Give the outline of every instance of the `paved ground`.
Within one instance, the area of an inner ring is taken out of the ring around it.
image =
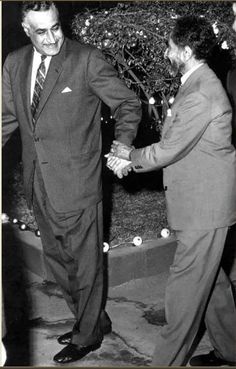
[[[4,342],[7,349],[7,361],[5,366],[25,366],[49,367],[58,366],[53,361],[53,356],[62,349],[56,338],[60,335],[70,330],[73,325],[73,317],[66,304],[59,289],[55,283],[46,281],[32,272],[26,271],[21,262],[21,250],[18,246],[13,232],[5,230],[2,235],[3,319],[7,327],[7,341],[5,336]],[[109,288],[106,309],[113,323],[112,332],[106,336],[100,348],[96,351],[91,353],[80,361],[70,364],[70,366],[83,367],[125,367],[136,366],[144,367],[150,365],[155,343],[155,338],[160,332],[161,327],[165,324],[164,307],[164,296],[169,267],[167,262],[173,254],[173,250],[170,246],[167,253],[160,253],[155,256],[155,261],[158,255],[157,270],[159,274],[152,276],[147,276],[129,281]],[[204,335],[195,353],[196,354],[208,352],[211,348],[207,335]],[[119,264],[127,262],[127,257],[125,253],[119,262]],[[39,263],[36,257],[34,263]],[[145,261],[146,257],[140,259]],[[147,265],[152,266],[152,262]]]
[[[93,366],[102,367],[119,366],[146,366],[150,365],[153,350],[155,343],[155,336],[159,334],[161,326],[165,324],[164,311],[164,293],[168,272],[165,272],[156,276],[134,280],[109,289],[107,305],[106,309],[112,319],[113,325],[112,333],[106,336],[101,347],[80,361],[70,364],[70,366],[84,367]],[[70,330],[73,324],[73,318],[63,299],[60,291],[55,284],[45,282],[40,278],[30,272],[25,279],[25,289],[27,300],[18,301],[18,310],[22,312],[22,308],[28,306],[27,313],[30,324],[25,324],[23,328],[19,326],[18,336],[22,338],[16,341],[17,331],[7,343],[8,359],[6,366],[57,366],[51,358],[63,347],[57,343],[56,337],[61,334]],[[208,340],[204,335],[196,352],[207,352],[210,348]],[[19,317],[24,316],[18,312]]]

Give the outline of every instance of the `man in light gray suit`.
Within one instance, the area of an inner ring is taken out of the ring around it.
[[[108,165],[118,176],[122,177],[122,167],[131,168],[136,172],[164,169],[164,187],[166,196],[169,225],[174,230],[177,242],[177,248],[166,288],[165,310],[167,322],[158,336],[152,364],[156,366],[174,366],[185,365],[189,360],[200,325],[204,318],[210,340],[214,350],[209,354],[191,358],[190,365],[208,366],[232,365],[236,363],[236,311],[230,282],[221,266],[221,260],[228,228],[236,222],[236,153],[231,141],[232,130],[231,123],[232,111],[229,101],[220,81],[206,63],[209,51],[216,41],[211,25],[202,17],[186,16],[178,19],[169,39],[169,45],[165,53],[171,64],[173,73],[180,72],[182,84],[165,120],[160,142],[140,149],[135,149],[114,141],[108,160]]]
[[[234,57],[233,64],[227,75],[226,87],[232,107],[233,112],[232,121],[232,143],[236,149],[236,49],[234,49]],[[230,230],[228,235],[229,241],[228,247],[232,252],[226,254],[227,258],[227,262],[229,266],[229,273],[230,279],[233,285],[235,298],[236,300],[236,224]],[[234,19],[232,27],[235,33],[235,39],[236,37],[236,2],[232,3],[232,8]]]

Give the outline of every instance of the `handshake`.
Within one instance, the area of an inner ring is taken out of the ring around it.
[[[118,176],[118,178],[123,178],[123,176],[127,176],[128,174],[132,169],[132,164],[130,156],[131,151],[133,151],[135,147],[131,147],[124,144],[118,141],[113,141],[113,143],[111,146],[110,152],[104,156],[107,158],[107,167],[114,172],[114,174]]]

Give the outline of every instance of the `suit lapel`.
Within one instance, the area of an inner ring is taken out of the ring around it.
[[[38,107],[35,117],[35,123],[36,123],[51,93],[62,71],[63,67],[63,63],[65,58],[66,52],[66,40],[65,40],[60,51],[57,55],[52,57],[49,68],[41,95],[41,96]]]
[[[173,103],[170,110],[171,114],[171,116],[169,116],[167,115],[164,122],[162,132],[162,137],[163,139],[165,135],[168,130],[172,125],[175,119],[176,111],[175,107],[178,103],[182,96],[182,87],[184,86],[179,86],[179,88],[176,95]]]
[[[191,85],[198,79],[200,75],[206,72],[209,68],[206,64],[204,64],[191,74],[184,84],[180,86],[177,93],[171,110],[175,110],[176,112],[177,114],[178,110],[178,104],[181,99],[186,96],[186,92]],[[163,138],[166,132],[167,132],[169,128],[174,123],[175,117],[175,113],[172,118],[167,117],[163,126],[162,135]],[[174,108],[177,104],[177,108],[175,109]]]
[[[182,98],[186,99],[186,94],[188,94],[188,91],[189,87],[197,81],[202,74],[206,73],[207,70],[209,70],[209,68],[207,64],[204,64],[192,73],[184,84],[180,86],[175,98],[174,102],[172,106],[172,111],[174,110],[178,111],[178,105]],[[170,124],[168,125],[170,125],[173,123],[174,119],[174,117],[173,117]],[[177,108],[173,108],[176,106],[177,106]]]

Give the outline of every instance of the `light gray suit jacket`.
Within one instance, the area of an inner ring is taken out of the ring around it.
[[[177,230],[188,229],[212,229],[231,225],[236,222],[236,154],[231,142],[232,127],[231,122],[232,113],[230,104],[221,83],[210,68],[205,64],[195,71],[180,88],[174,102],[164,123],[161,141],[140,149],[134,150],[131,155],[133,166],[136,172],[154,170],[164,168],[164,187],[166,191],[166,195],[169,223],[172,228]]]

